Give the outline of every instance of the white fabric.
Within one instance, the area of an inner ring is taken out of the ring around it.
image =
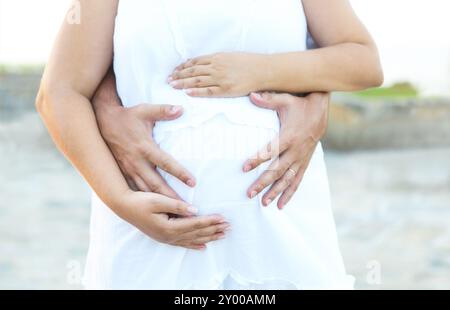
[[[253,200],[246,198],[246,189],[269,164],[247,174],[242,173],[243,162],[273,138],[279,131],[279,122],[275,112],[255,107],[247,97],[228,99],[189,98],[183,91],[172,89],[166,82],[167,77],[177,65],[189,58],[217,52],[240,51],[271,53],[304,50],[306,46],[306,21],[300,0],[232,0],[222,1],[200,0],[120,0],[114,39],[115,47],[114,65],[120,97],[126,107],[141,103],[176,104],[185,106],[185,115],[177,121],[156,123],[154,138],[163,148],[196,176],[198,185],[192,190],[173,177],[161,172],[168,183],[187,201],[199,209],[201,214],[222,214],[232,224],[232,231],[222,240],[209,244],[205,251],[193,251],[156,242],[118,217],[93,194],[89,250],[85,278],[86,288],[143,289],[244,289],[287,288],[310,289],[353,288],[353,278],[346,275],[338,245],[331,207],[327,176],[320,143],[317,148],[299,190],[283,211],[277,210],[275,201],[267,208],[263,208],[260,202],[261,195]]]

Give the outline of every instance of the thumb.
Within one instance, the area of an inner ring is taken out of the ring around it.
[[[162,195],[158,195],[154,200],[155,206],[155,211],[159,213],[168,213],[181,216],[187,216],[187,217],[196,215],[199,211],[197,209],[183,201],[175,199],[170,198]]]
[[[183,113],[183,109],[181,106],[171,105],[144,104],[137,106],[137,107],[141,117],[153,121],[161,121],[165,120],[167,121],[176,119],[180,117]]]
[[[252,103],[261,108],[262,108],[273,110],[277,110],[285,104],[286,104],[286,99],[283,94],[277,94],[273,93],[266,92],[262,93],[251,93],[250,96]]]

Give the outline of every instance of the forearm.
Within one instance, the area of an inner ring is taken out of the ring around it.
[[[49,95],[41,91],[36,102],[37,107],[55,143],[60,150],[79,171],[97,194],[104,202],[116,212],[121,212],[115,208],[122,196],[128,189],[128,187],[120,170],[110,151],[100,135],[91,104],[88,99],[75,91],[68,90],[57,94]]]
[[[92,105],[96,114],[101,112],[104,109],[108,109],[116,107],[121,107],[122,105],[121,101],[117,92],[116,81],[115,75],[112,66],[111,66],[100,85],[97,89],[95,93],[94,97],[92,101]]]
[[[344,43],[333,46],[301,52],[296,52],[267,55],[263,68],[265,68],[263,73],[264,81],[261,81],[262,90],[296,93],[311,92],[352,91],[378,86],[382,83],[382,76],[381,67],[376,53],[372,48],[358,43]]]

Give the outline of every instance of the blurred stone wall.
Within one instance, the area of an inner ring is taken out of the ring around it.
[[[450,146],[450,99],[437,98],[421,99],[398,99],[394,100],[378,99],[361,99],[355,96],[335,96],[331,107],[329,127],[324,143],[329,148],[342,150],[365,149],[446,147]]]
[[[450,146],[450,99],[421,99],[399,100],[367,99],[347,95],[337,94],[333,98],[330,114],[330,121],[327,135],[324,139],[324,144],[328,149],[345,150],[395,148],[413,148]],[[40,72],[33,73],[0,73],[0,120],[6,121],[15,115],[27,111],[34,110],[34,102],[41,76]]]
[[[25,74],[21,73],[0,73],[0,120],[7,120],[11,117],[22,112],[34,109],[34,103],[41,77],[41,73],[37,72],[35,73],[29,73]]]

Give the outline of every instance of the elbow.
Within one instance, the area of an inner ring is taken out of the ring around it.
[[[56,109],[55,104],[60,101],[56,99],[59,98],[57,94],[61,92],[59,89],[56,85],[52,85],[43,79],[39,88],[35,101],[35,107],[38,113],[44,122],[44,124],[48,122],[53,114],[52,112]]]
[[[46,102],[48,102],[46,99],[45,92],[42,86],[43,85],[41,85],[38,91],[35,101],[35,107],[38,113],[42,116],[45,110]]]
[[[370,73],[370,77],[367,82],[368,82],[368,88],[373,88],[382,86],[384,83],[384,73],[381,65],[378,60],[378,62],[374,67],[371,74]]]
[[[38,113],[44,121],[47,117],[49,113],[50,109],[50,101],[48,93],[49,93],[47,88],[41,82],[41,86],[39,88],[35,101],[35,107]]]
[[[46,126],[47,128],[51,122],[52,124],[52,115],[54,115],[53,110],[54,112],[55,108],[54,103],[57,102],[51,98],[54,96],[50,95],[52,91],[46,87],[42,85],[41,85],[37,94],[35,102],[35,107],[40,117]]]
[[[351,91],[359,91],[371,88],[376,88],[382,86],[384,83],[384,73],[380,62],[377,57],[372,60],[366,60],[365,66],[359,67],[364,69],[356,69],[360,72],[357,74],[355,74],[356,79],[354,79],[351,87]]]
[[[379,87],[383,85],[384,81],[384,74],[379,55],[378,51],[375,45],[369,48],[369,53],[367,54],[366,63],[363,81],[362,85],[361,85],[363,89]]]

